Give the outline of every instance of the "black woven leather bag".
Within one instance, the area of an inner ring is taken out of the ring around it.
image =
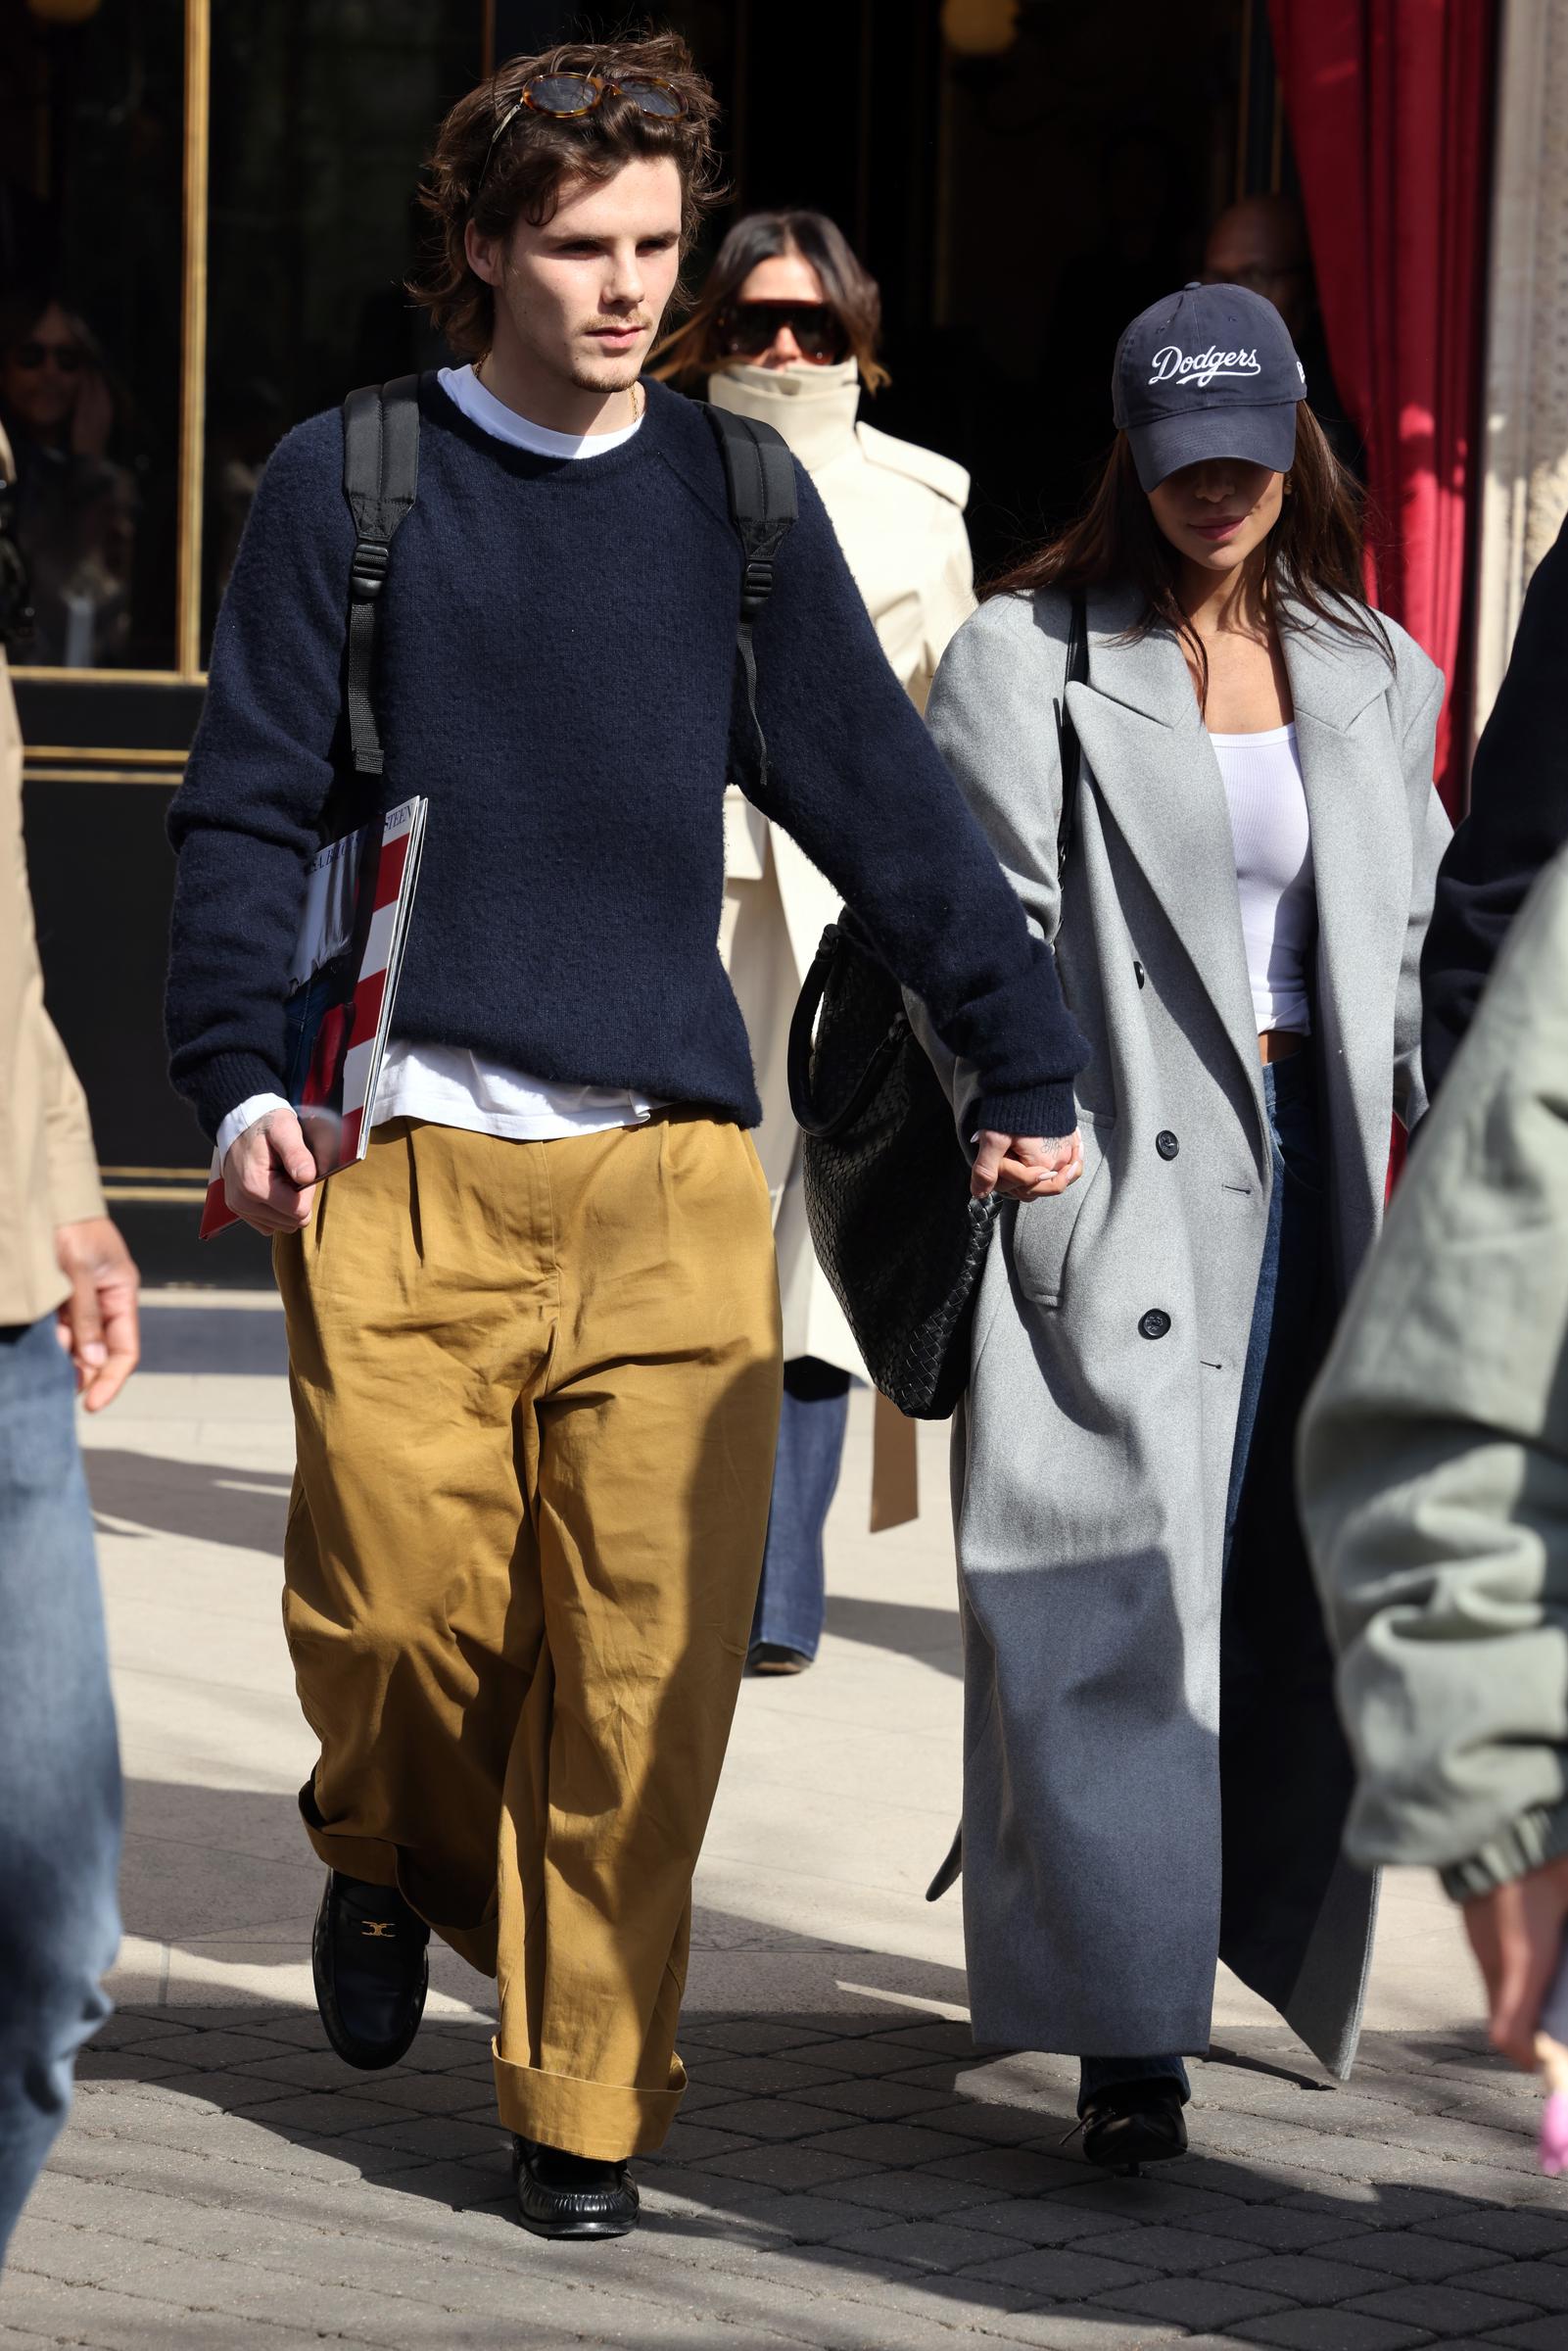
[[[952,1412],[968,1384],[973,1312],[1000,1203],[974,1201],[946,1093],[905,1016],[901,990],[862,928],[848,912],[825,932],[790,1024],[788,1070],[792,1109],[803,1133],[803,1191],[814,1247],[877,1387],[912,1418],[944,1418]],[[1064,697],[1058,709],[1064,807],[1058,842],[1059,873],[1065,873],[1075,818],[1081,755]],[[1068,680],[1087,678],[1087,632],[1082,599],[1073,598],[1067,668]]]

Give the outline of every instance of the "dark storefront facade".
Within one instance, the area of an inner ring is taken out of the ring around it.
[[[15,677],[26,744],[26,832],[50,1004],[89,1093],[110,1199],[152,1279],[253,1282],[266,1277],[262,1246],[243,1231],[200,1250],[192,1238],[205,1172],[203,1140],[165,1078],[160,1007],[171,873],[163,821],[199,712],[212,621],[260,468],[280,433],[354,386],[443,359],[401,293],[416,228],[411,198],[421,155],[443,107],[498,60],[613,19],[533,0],[0,0],[0,408],[15,443],[39,435],[31,509],[40,630]],[[1124,0],[1114,15],[1045,0],[691,0],[656,12],[685,32],[722,92],[734,206],[804,202],[837,216],[883,286],[891,381],[875,421],[959,457],[975,476],[972,523],[983,566],[1069,505],[1103,442],[1114,332],[1142,303],[1195,272],[1209,221],[1238,193],[1278,187],[1290,169],[1263,0]]]

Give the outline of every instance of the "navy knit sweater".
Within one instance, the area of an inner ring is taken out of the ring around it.
[[[382,605],[377,702],[386,753],[382,806],[420,792],[431,800],[422,874],[394,1023],[401,1037],[462,1047],[544,1080],[633,1089],[753,1125],[760,1116],[745,1029],[717,953],[724,866],[722,793],[745,725],[733,719],[740,558],[714,436],[697,407],[653,383],[637,436],[590,461],[553,461],[500,443],[465,418],[432,376],[423,383],[418,500],[396,539]],[[939,1034],[981,1073],[977,1124],[1016,1133],[1064,1134],[1074,1127],[1070,1080],[1088,1054],[1062,1002],[1052,955],[1029,936],[1016,897],[883,655],[816,493],[797,466],[800,508],[755,635],[771,777],[757,803],[784,825],[863,918],[893,971],[927,1002]],[[304,886],[345,737],[341,713],[352,522],[344,495],[342,417],[333,410],[290,432],[267,464],[216,626],[206,707],[168,823],[179,858],[166,1012],[174,1078],[210,1134],[244,1098],[283,1088],[283,993]]]

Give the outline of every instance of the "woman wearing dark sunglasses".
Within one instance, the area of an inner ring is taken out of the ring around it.
[[[659,373],[728,408],[774,425],[811,475],[898,678],[922,710],[944,646],[974,607],[972,559],[963,518],[969,479],[958,464],[856,421],[860,396],[888,380],[878,360],[879,292],[833,222],[816,212],[757,213],[738,221],[724,239],[695,311],[664,346]],[[837,914],[837,897],[792,841],[732,791],[728,810],[725,960],[749,1029],[766,1122],[756,1137],[773,1193],[784,1317],[785,1397],[767,1551],[749,1655],[753,1672],[797,1673],[815,1657],[824,1616],[823,1529],[839,1472],[852,1376],[865,1376],[848,1326],[813,1253],[804,1209],[797,1134],[788,1107],[785,1066],[789,1016],[824,926]],[[877,1523],[915,1514],[912,1430],[889,1408],[878,1408]]]

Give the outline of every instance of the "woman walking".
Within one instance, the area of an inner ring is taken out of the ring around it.
[[[1079,2055],[1086,2154],[1117,2168],[1185,2150],[1186,2055],[1207,2049],[1216,1957],[1269,2000],[1334,2074],[1349,2072],[1358,2029],[1376,1889],[1338,1856],[1352,1778],[1293,1500],[1294,1426],[1336,1308],[1380,1225],[1393,1113],[1420,1114],[1418,955],[1448,823],[1431,784],[1442,677],[1405,634],[1363,602],[1355,506],[1304,394],[1299,360],[1273,306],[1240,288],[1192,286],[1146,311],[1121,337],[1113,388],[1118,438],[1083,519],[1020,566],[953,643],[930,700],[931,728],[1041,932],[1055,939],[1066,994],[1094,1050],[1078,1091],[1083,1178],[1057,1198],[1007,1210],[976,1310],[972,1385],[958,1420],[957,1531],[966,1642],[965,1901],[975,2038]],[[1068,864],[1058,873],[1063,778],[1055,714],[1065,698],[1082,752]],[[1073,600],[1087,619],[1088,682],[1066,683]]]
[[[941,651],[974,605],[972,559],[963,519],[969,477],[955,462],[856,421],[860,396],[888,380],[878,360],[879,292],[832,219],[811,211],[755,213],[735,224],[719,250],[697,309],[665,347],[659,372],[725,408],[775,426],[813,480],[899,681],[923,710]],[[769,1534],[749,1658],[753,1672],[796,1673],[815,1657],[824,1618],[823,1530],[839,1473],[852,1378],[865,1372],[837,1301],[815,1260],[804,1211],[798,1136],[787,1102],[786,1050],[790,1014],[824,928],[839,912],[836,894],[790,839],[733,789],[727,802],[727,880],[722,951],[748,1028],[765,1120],[755,1137],[773,1194],[784,1321],[784,1398]],[[878,1400],[877,1524],[914,1515],[913,1427]]]

